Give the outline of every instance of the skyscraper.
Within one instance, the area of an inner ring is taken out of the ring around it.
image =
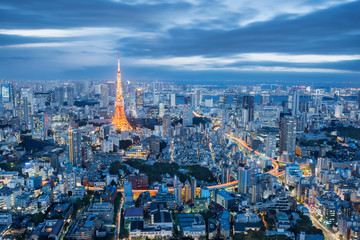
[[[185,104],[183,111],[183,126],[188,127],[193,125],[193,115],[192,108],[190,106],[186,105]]]
[[[290,116],[285,116],[280,119],[280,149],[279,149],[281,153],[286,152],[290,155],[294,155],[295,154],[296,140],[296,120],[294,117]]]
[[[129,131],[132,129],[125,115],[124,108],[124,104],[122,94],[121,76],[120,67],[120,60],[118,57],[118,62],[117,81],[117,88],[115,108],[115,112],[114,117],[112,122],[116,129],[122,131]]]
[[[137,109],[142,109],[144,105],[144,90],[139,88],[135,90],[136,106]]]
[[[276,136],[271,134],[269,134],[266,139],[266,155],[269,157],[273,158],[275,157],[276,149]]]
[[[106,109],[109,105],[109,85],[107,84],[101,84],[101,90],[100,107],[106,107]]]
[[[191,190],[191,194],[190,192],[191,196],[191,201],[194,202],[194,200],[196,197],[196,195],[197,181],[193,176],[191,179],[191,185],[190,183]]]
[[[300,113],[300,109],[299,104],[300,100],[298,99],[300,99],[299,92],[298,90],[295,90],[293,95],[292,98],[292,112],[293,116],[295,116],[299,114]]]
[[[176,105],[176,95],[174,94],[170,94],[170,105],[171,107],[175,107]]]
[[[48,125],[48,115],[45,113],[37,113],[32,116],[32,138],[38,139],[42,139],[45,138]]]
[[[82,162],[81,147],[81,133],[79,130],[75,129],[70,129],[69,132],[69,158],[71,162],[74,166],[80,166]]]
[[[241,193],[246,194],[248,193],[249,177],[249,169],[244,167],[239,167],[238,172],[238,192]]]
[[[221,170],[222,170],[221,178],[221,182],[222,184],[230,182],[230,167],[228,165],[224,164]]]
[[[249,122],[254,120],[254,96],[243,96],[243,109],[246,109],[248,112],[247,121]]]
[[[163,118],[163,137],[169,138],[171,135],[171,119],[170,115],[164,115]]]
[[[184,187],[185,192],[184,197],[184,202],[186,203],[190,201],[191,199],[191,188],[190,184],[188,180],[186,180]]]

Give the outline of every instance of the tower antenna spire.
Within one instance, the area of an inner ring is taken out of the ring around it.
[[[122,95],[121,73],[120,70],[120,57],[118,57],[118,63],[117,82],[116,100],[115,105],[115,113],[112,122],[115,126],[116,129],[122,131],[128,131],[132,130],[132,128],[127,119],[125,115],[124,107],[124,103]]]
[[[118,55],[118,72],[120,72],[120,57]]]

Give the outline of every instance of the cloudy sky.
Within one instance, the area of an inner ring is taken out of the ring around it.
[[[348,0],[190,0],[183,1],[177,0],[61,0],[56,1],[42,0],[31,1],[25,0],[0,0],[0,79],[21,80],[110,80],[115,78],[116,72],[117,56],[120,55],[123,75],[126,80],[135,81],[170,81],[180,83],[245,83],[274,82],[294,84],[360,84],[360,1]]]

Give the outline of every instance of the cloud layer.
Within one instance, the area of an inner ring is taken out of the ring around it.
[[[147,80],[180,81],[184,78],[198,80],[213,80],[214,71],[218,72],[217,79],[221,81],[254,78],[258,82],[259,77],[270,79],[276,72],[276,78],[286,80],[291,73],[292,80],[302,72],[308,77],[327,80],[332,73],[331,79],[341,81],[345,78],[360,82],[360,25],[360,2],[353,0],[321,0],[317,1],[301,0],[297,1],[279,0],[268,1],[262,0],[246,0],[242,1],[222,0],[172,0],[168,1],[154,0],[78,0],[49,1],[3,0],[0,4],[0,79],[82,79],[99,80],[113,77],[117,55],[121,55],[123,71],[129,80]],[[20,66],[24,71],[17,71]]]

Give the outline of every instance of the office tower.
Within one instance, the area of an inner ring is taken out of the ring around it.
[[[294,117],[290,116],[285,116],[280,119],[280,149],[279,147],[280,153],[288,152],[287,153],[291,156],[295,154],[296,140],[296,121]]]
[[[32,116],[32,138],[37,139],[43,139],[45,138],[48,126],[48,115],[45,113],[37,113]]]
[[[133,197],[132,186],[131,182],[130,182],[126,180],[125,182],[124,180],[124,191],[125,199],[125,203],[132,204],[133,202]]]
[[[249,174],[249,169],[245,167],[239,167],[238,172],[238,192],[240,193],[247,194],[248,192],[249,182],[250,172]]]
[[[64,105],[63,104],[65,97],[65,92],[64,87],[56,87],[54,91],[54,101],[60,105]]]
[[[66,89],[66,101],[68,106],[73,106],[74,104],[74,88],[71,86],[67,86]]]
[[[118,57],[118,62],[117,81],[117,89],[115,107],[115,112],[114,117],[112,123],[115,127],[117,130],[124,131],[129,131],[132,129],[125,115],[124,108],[124,104],[122,94],[121,76],[120,67],[120,60]]]
[[[246,109],[248,111],[247,122],[253,121],[254,119],[254,96],[243,96],[243,109]]]
[[[143,109],[144,103],[144,90],[139,88],[135,90],[135,96],[136,108],[139,109]]]
[[[200,106],[202,101],[202,97],[199,89],[198,91],[197,89],[196,94],[196,105],[199,106]]]
[[[269,94],[262,94],[261,97],[261,104],[264,105],[268,104],[270,102],[270,98]]]
[[[69,158],[71,162],[74,166],[80,166],[82,162],[81,147],[81,132],[77,129],[70,129],[69,132]]]
[[[269,157],[273,158],[275,157],[276,149],[276,136],[271,134],[269,134],[266,139],[266,155]]]
[[[101,84],[101,88],[100,103],[100,107],[105,107],[106,109],[109,105],[109,85],[105,84]]]
[[[190,106],[185,105],[183,109],[183,126],[188,127],[193,125],[193,114],[192,110]]]
[[[160,95],[159,94],[155,94],[154,92],[153,98],[153,102],[156,107],[159,103],[160,99]]]
[[[233,97],[233,107],[236,109],[241,109],[242,107],[242,96],[238,95],[234,96]]]
[[[305,101],[306,102],[300,102],[299,105],[299,111],[302,113],[307,113],[309,110],[309,102]]]
[[[295,116],[296,120],[296,131],[299,132],[304,132],[306,125],[306,115],[305,113],[301,113]]]
[[[31,125],[31,103],[28,98],[29,97],[22,97],[20,103],[20,118],[21,124],[23,124],[29,126]]]
[[[161,119],[164,115],[165,113],[165,108],[164,103],[159,103],[159,114],[158,114]]]
[[[171,138],[171,119],[170,115],[164,115],[163,118],[163,137],[169,138],[170,136]]]
[[[358,109],[360,109],[360,91],[358,91],[357,96]]]
[[[1,87],[0,95],[1,97],[1,102],[5,108],[5,109],[12,110],[14,109],[15,105],[15,95],[14,86],[11,84],[2,84]]]
[[[221,181],[222,184],[230,182],[230,167],[228,165],[224,164],[222,168]]]
[[[219,104],[222,105],[228,104],[229,100],[228,102],[228,96],[225,96],[223,95],[219,97]]]
[[[292,115],[295,116],[299,114],[300,112],[299,101],[300,103],[300,98],[299,94],[300,95],[298,90],[295,90],[292,96]]]
[[[116,82],[114,81],[110,81],[112,82],[106,82],[107,87],[108,85],[109,92],[109,96],[114,97],[116,97]]]
[[[196,197],[197,191],[196,193],[197,185],[197,181],[193,176],[191,179],[190,189],[191,187],[191,202],[194,202],[194,200]]]
[[[170,105],[171,107],[175,107],[176,105],[176,95],[174,94],[170,94]]]

